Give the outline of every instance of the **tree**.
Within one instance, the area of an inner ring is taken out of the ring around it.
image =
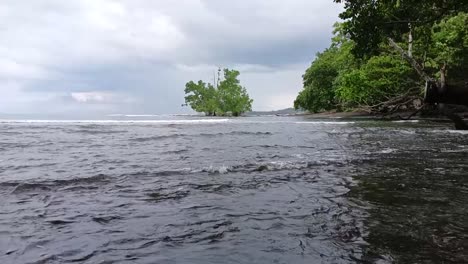
[[[335,80],[341,73],[349,71],[357,67],[358,63],[351,53],[354,43],[347,38],[343,33],[341,24],[336,22],[334,32],[335,36],[333,37],[331,46],[323,52],[316,55],[316,59],[312,63],[303,76],[303,84],[304,88],[299,94],[294,102],[295,109],[302,109],[314,112],[339,108],[338,102],[335,95],[336,89]]]
[[[445,18],[459,13],[468,11],[468,1],[462,0],[427,0],[423,1],[417,0],[334,0],[335,2],[344,3],[345,11],[340,14],[340,18],[345,20],[344,27],[345,31],[357,45],[354,50],[359,56],[375,54],[380,44],[390,38],[399,41],[416,28],[424,27],[431,28],[435,23],[439,22]]]
[[[337,89],[336,96],[342,103],[346,107],[363,107],[376,105],[406,93],[419,85],[415,80],[414,71],[409,65],[398,56],[387,54],[377,56],[373,56],[360,67],[349,72],[345,72],[337,78],[336,83]]]
[[[447,78],[443,82],[449,81],[450,82],[459,85],[466,80],[468,69],[468,13],[459,13],[453,16],[447,17],[432,27],[432,34],[431,43],[429,51],[429,63],[436,67],[439,66],[441,70],[439,72],[438,78]]]
[[[434,82],[433,77],[427,74],[424,65],[420,64],[426,62],[425,56],[429,53],[428,49],[416,54],[424,54],[424,57],[414,58],[412,50],[413,42],[423,40],[421,47],[426,49],[430,46],[431,30],[435,24],[445,20],[449,17],[455,16],[461,12],[468,12],[468,1],[462,0],[427,0],[423,1],[417,0],[334,0],[335,2],[344,3],[345,11],[340,14],[340,18],[345,19],[344,28],[345,31],[356,44],[353,51],[357,56],[362,57],[378,54],[378,49],[382,42],[387,42],[406,59],[426,82]],[[446,63],[442,63],[439,67],[440,76],[439,86],[444,87],[445,83]],[[408,52],[404,51],[399,43],[406,39],[408,40]],[[444,47],[436,47],[437,53],[444,53]],[[456,28],[466,28],[466,24],[459,24]],[[419,33],[414,41],[413,37],[415,32]]]
[[[185,95],[185,102],[193,109],[198,112],[204,112],[206,115],[211,116],[216,115],[217,107],[217,94],[215,88],[211,84],[207,84],[200,80],[197,84],[191,81],[186,84],[185,93],[189,95]]]
[[[249,98],[246,89],[240,85],[240,82],[238,78],[241,72],[234,70],[224,69],[224,79],[220,83],[218,87],[218,91],[220,102],[220,108],[223,113],[227,113],[229,112],[234,116],[238,116],[243,113],[251,110],[253,100]]]
[[[383,112],[387,113],[395,111],[402,107],[412,107],[412,100],[420,98],[419,82],[414,70],[388,45],[381,43],[378,48],[377,54],[361,58],[357,57],[353,51],[356,44],[345,31],[344,24],[336,23],[331,46],[322,53],[318,53],[316,58],[303,76],[304,88],[297,97],[294,103],[295,109],[300,108],[315,112],[334,109],[338,110],[358,108],[371,112]]]
[[[216,81],[216,87],[211,84],[207,84],[200,80],[197,84],[191,81],[186,84],[185,93],[186,93],[185,100],[188,105],[197,112],[204,112],[207,116],[225,115],[230,114],[234,116],[238,116],[247,111],[251,111],[253,101],[249,96],[246,89],[240,85],[239,76],[241,72],[234,70],[224,69],[224,79],[220,81]]]

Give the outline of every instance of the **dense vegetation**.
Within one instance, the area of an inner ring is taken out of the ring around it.
[[[360,108],[372,112],[392,112],[402,109],[420,107],[424,82],[431,81],[444,88],[447,83],[455,85],[466,85],[468,71],[468,1],[434,0],[430,1],[408,0],[385,1],[381,0],[349,0],[336,2],[344,2],[345,10],[340,16],[345,22],[336,25],[331,45],[328,49],[318,54],[303,76],[304,89],[298,95],[294,103],[296,109],[303,109],[315,112],[334,109],[341,110]]]
[[[185,102],[194,110],[198,112],[202,112],[209,116],[228,115],[238,116],[243,113],[251,110],[253,100],[249,96],[245,88],[241,86],[238,78],[241,72],[235,70],[223,69],[224,77],[221,81],[220,74],[221,70],[218,71],[218,79],[214,84],[206,83],[200,80],[196,83],[191,81],[186,84],[185,93]]]

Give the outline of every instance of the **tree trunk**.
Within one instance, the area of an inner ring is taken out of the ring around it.
[[[439,93],[444,93],[446,89],[447,84],[446,79],[446,63],[444,63],[441,68],[440,71],[440,76]]]
[[[411,56],[398,45],[392,38],[388,38],[389,45],[397,51],[402,55],[404,59],[408,61],[416,71],[421,78],[427,82],[434,82],[434,79],[428,76],[424,71],[422,66]]]
[[[412,58],[413,40],[412,27],[411,23],[408,24],[409,28],[408,43],[408,56]]]
[[[442,103],[453,104],[468,105],[468,85],[451,85],[447,84],[446,77],[446,63],[443,64],[440,70],[441,79],[438,81],[428,76],[424,71],[421,65],[404,50],[392,39],[388,37],[389,44],[402,55],[404,59],[408,61],[413,67],[421,78],[426,81],[425,96],[425,101],[428,103]]]

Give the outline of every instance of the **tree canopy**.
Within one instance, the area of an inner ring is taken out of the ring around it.
[[[461,12],[468,12],[468,1],[462,0],[355,0],[333,0],[338,3],[344,3],[345,10],[340,14],[340,18],[344,20],[344,30],[356,44],[355,51],[358,56],[373,54],[377,52],[380,43],[385,42],[387,38],[392,38],[400,42],[408,33],[416,28],[423,28],[430,29],[435,24],[449,17],[456,15]],[[424,33],[421,29],[419,33]]]
[[[236,70],[224,69],[222,81],[218,75],[218,80],[215,84],[205,83],[201,80],[196,83],[191,81],[186,84],[185,93],[185,102],[194,110],[198,112],[202,112],[209,116],[224,115],[230,114],[234,116],[238,116],[248,111],[251,111],[253,101],[249,96],[245,87],[241,86],[238,78],[240,74],[240,72]]]
[[[419,105],[412,100],[422,99],[423,81],[435,82],[438,87],[445,87],[447,83],[463,86],[467,84],[468,62],[468,1],[450,0],[431,0],[427,1],[411,0],[333,0],[344,4],[345,9],[340,15],[344,22],[335,25],[335,35],[329,48],[318,54],[303,76],[304,89],[299,93],[294,103],[295,108],[300,108],[314,112],[335,109],[364,108],[387,112],[392,103],[390,111]]]

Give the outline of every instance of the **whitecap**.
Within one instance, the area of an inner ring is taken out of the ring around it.
[[[179,119],[179,120],[176,119],[172,120],[0,120],[0,123],[38,123],[42,124],[53,123],[69,123],[73,124],[75,123],[84,124],[82,123],[89,124],[109,124],[107,123],[116,124],[126,124],[130,123],[131,124],[135,123],[164,124],[185,124],[208,123],[220,123],[229,122],[229,119]]]
[[[468,130],[432,130],[429,132],[434,133],[442,133],[446,134],[448,133],[457,134],[468,135]]]
[[[397,121],[393,121],[391,122],[398,123],[417,123],[421,121],[419,120],[395,120]]]
[[[379,152],[379,153],[388,154],[397,152],[397,149],[387,148],[385,149],[384,149],[380,151]]]
[[[224,174],[228,173],[231,169],[230,167],[223,165],[219,167],[216,167],[210,166],[201,170],[202,172],[215,173]],[[195,170],[194,172],[196,172]]]
[[[293,123],[300,124],[331,124],[335,125],[335,124],[339,125],[352,124],[356,123],[353,121],[298,121]]]

